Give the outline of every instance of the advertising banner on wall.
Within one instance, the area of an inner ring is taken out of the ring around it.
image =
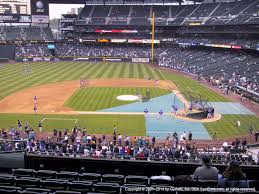
[[[132,62],[135,63],[149,63],[149,58],[132,58]]]
[[[19,22],[22,23],[31,23],[31,16],[26,15],[22,15],[20,16],[19,17]]]
[[[128,40],[124,39],[111,39],[111,42],[114,43],[124,43]]]
[[[18,24],[19,20],[19,16],[17,15],[0,15],[0,22],[3,23],[16,23],[17,22]]]
[[[143,43],[143,40],[141,39],[128,39],[128,43]]]
[[[103,58],[103,61],[108,61],[115,62],[119,62],[123,60],[119,58]]]

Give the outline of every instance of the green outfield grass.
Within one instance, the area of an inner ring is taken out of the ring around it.
[[[34,62],[36,63],[18,63],[5,65],[0,68],[0,100],[12,93],[34,86],[68,80],[79,80],[80,76],[84,76],[88,79],[99,78],[141,78],[164,79],[172,80],[179,88],[182,92],[187,91],[194,91],[199,93],[206,97],[208,97],[210,101],[228,101],[227,99],[213,91],[208,89],[192,79],[181,76],[173,73],[169,73],[165,71],[161,71],[148,65],[144,64],[116,63],[105,63],[83,62]],[[23,69],[24,64],[30,66],[32,70],[32,74],[28,75],[25,75]]]
[[[184,76],[166,71],[163,71],[164,79],[169,80],[176,84],[179,89],[183,94],[187,100],[190,100],[188,94],[187,96],[187,92],[190,92],[194,94],[195,95],[199,95],[199,93],[202,97],[207,98],[211,102],[226,102],[231,101],[220,94],[219,94],[215,92],[210,89],[203,86],[197,81]]]
[[[248,134],[249,130],[249,128],[252,124],[254,130],[259,129],[259,118],[255,116],[247,115],[222,115],[222,117],[219,121],[211,123],[205,123],[203,124],[211,136],[213,136],[214,132],[216,132],[218,138],[223,139],[221,138],[226,138]],[[237,121],[239,120],[241,124],[240,128],[237,125]]]
[[[113,126],[116,125],[117,129],[117,133],[120,133],[124,135],[137,136],[146,136],[145,121],[144,116],[126,115],[43,115],[21,114],[0,114],[0,118],[1,128],[8,128],[12,126],[17,127],[17,120],[19,119],[23,125],[28,122],[30,126],[37,131],[37,128],[39,121],[43,121],[43,131],[48,131],[52,132],[54,128],[58,129],[62,129],[62,130],[66,128],[70,130],[76,125],[82,128],[86,128],[88,133],[95,134],[113,134]]]
[[[73,108],[74,110],[85,111],[92,111],[104,109],[131,103],[133,102],[128,101],[121,101],[116,99],[117,96],[122,95],[135,95],[139,92],[142,96],[146,96],[146,91],[149,90],[150,92],[150,97],[153,98],[159,96],[160,96],[171,93],[171,92],[172,91],[158,88],[147,88],[143,87],[139,88],[127,88],[121,87],[123,88],[103,87],[94,87],[96,88],[91,88],[79,89],[75,94],[71,96],[65,104],[65,106]]]
[[[7,64],[0,67],[0,100],[9,95],[23,89],[48,83],[52,83],[69,80],[79,80],[80,76],[84,76],[88,79],[105,78],[140,78],[163,79],[170,80],[175,83],[187,99],[189,98],[185,93],[189,91],[203,96],[214,102],[226,102],[230,100],[200,84],[195,80],[175,73],[164,70],[159,70],[148,65],[144,64],[114,63],[68,62],[36,62],[26,64],[32,68],[32,74],[26,76],[23,72],[23,67],[24,63]],[[65,115],[20,115],[0,114],[0,127],[8,127],[11,125],[16,125],[16,120],[20,119],[24,121],[28,120],[35,128],[38,122],[44,118],[58,118],[57,120],[49,119],[45,119],[43,123],[47,126],[47,130],[52,130],[53,127],[58,128],[72,127],[75,121],[73,119],[78,119],[78,123],[83,127],[88,127],[94,133],[111,133],[114,122],[117,122],[121,133],[129,135],[145,135],[145,124],[143,116],[142,116],[94,115],[69,116]],[[116,96],[130,92],[136,95],[136,91],[129,88],[117,89],[105,88],[107,89],[88,88],[76,92],[66,103],[67,106],[80,110],[96,110],[124,104],[124,102],[114,100]],[[204,124],[212,136],[216,130],[218,138],[223,138],[247,134],[249,126],[252,122],[255,129],[259,127],[258,118],[254,116],[236,115],[224,115],[220,121],[213,123],[208,123]],[[166,94],[168,91],[157,89],[151,92],[152,97]],[[241,120],[241,128],[236,127],[237,120]],[[143,91],[142,95],[146,92]]]
[[[10,94],[21,90],[30,87],[50,83],[58,82],[68,80],[79,80],[80,76],[84,76],[88,79],[101,78],[142,78],[163,79],[162,74],[157,70],[147,65],[143,64],[117,63],[105,63],[83,62],[44,62],[40,63],[36,62],[34,63],[18,63],[5,65],[0,68],[0,100],[6,96]],[[25,76],[23,68],[24,64],[30,66],[32,70],[32,74]]]

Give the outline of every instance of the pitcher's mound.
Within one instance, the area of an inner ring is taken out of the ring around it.
[[[121,95],[116,97],[117,100],[126,101],[135,101],[139,99],[139,97],[134,95]]]

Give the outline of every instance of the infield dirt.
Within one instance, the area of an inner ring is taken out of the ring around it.
[[[0,101],[0,113],[33,113],[34,103],[33,97],[37,95],[38,101],[37,99],[38,104],[37,105],[39,114],[78,114],[78,112],[74,111],[70,108],[64,106],[65,101],[69,99],[69,97],[73,95],[75,91],[79,89],[79,80],[72,81],[67,81],[61,82],[42,85],[25,89],[21,91],[12,94]],[[97,79],[95,80],[88,80],[87,87],[159,87],[163,89],[168,89],[173,90],[178,88],[172,82],[164,80],[160,80],[157,86],[154,80],[134,79]]]

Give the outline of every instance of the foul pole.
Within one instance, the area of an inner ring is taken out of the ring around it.
[[[154,44],[155,30],[155,14],[153,11],[152,18],[152,44],[151,51],[152,65],[154,62]]]

